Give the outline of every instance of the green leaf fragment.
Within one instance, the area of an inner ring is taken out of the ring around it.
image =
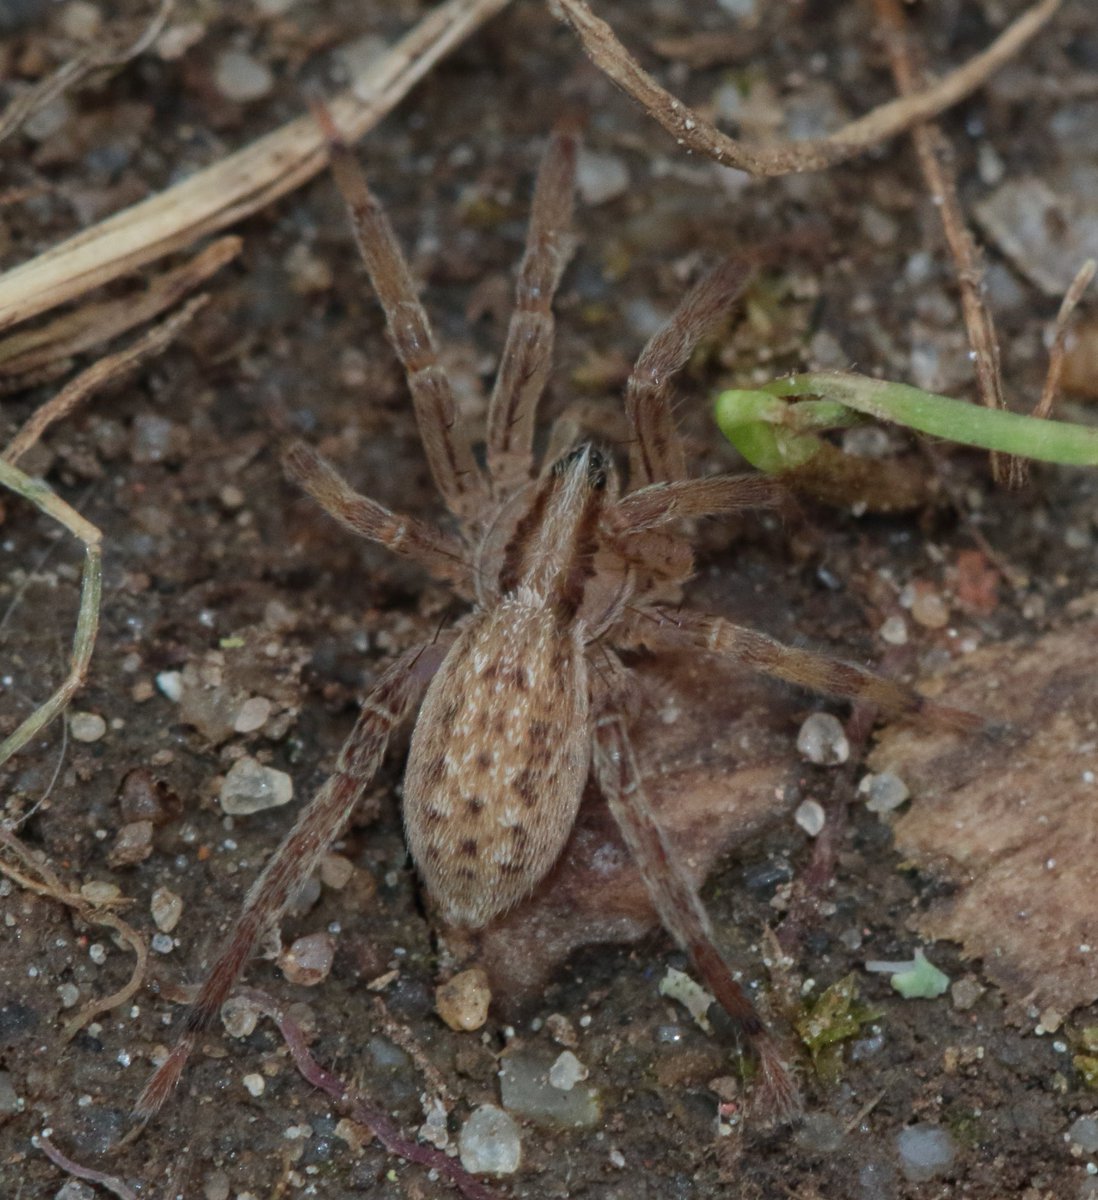
[[[923,998],[935,998],[943,994],[950,985],[949,977],[929,961],[921,949],[915,949],[913,962],[907,968],[892,975],[890,981],[893,988],[906,999]]]
[[[1089,1090],[1098,1091],[1098,1057],[1087,1055],[1075,1055],[1071,1061],[1083,1084]]]
[[[794,1023],[794,1027],[811,1055],[816,1072],[823,1079],[832,1083],[840,1076],[842,1060],[842,1043],[857,1036],[863,1025],[878,1019],[883,1011],[865,1004],[859,999],[857,975],[852,973],[830,986],[816,1000]]]

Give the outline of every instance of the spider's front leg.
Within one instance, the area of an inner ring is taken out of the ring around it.
[[[393,729],[415,710],[444,655],[447,646],[437,643],[404,652],[384,673],[362,702],[362,711],[337,760],[336,770],[299,817],[249,892],[242,911],[224,943],[194,1002],[187,1009],[179,1039],[168,1057],[151,1078],[135,1107],[135,1115],[145,1120],[154,1115],[174,1089],[199,1035],[212,1026],[259,940],[276,924],[290,901],[312,873],[330,845],[343,830],[363,792],[378,769]]]
[[[972,712],[936,702],[910,686],[861,667],[819,653],[791,647],[763,633],[718,617],[682,611],[651,608],[631,619],[627,629],[615,629],[615,644],[641,645],[654,650],[689,645],[731,658],[752,670],[816,692],[871,703],[892,717],[909,717],[926,726],[961,733],[999,733],[1001,729]]]
[[[595,775],[663,923],[687,953],[710,990],[747,1039],[755,1055],[760,1070],[754,1092],[754,1108],[767,1120],[788,1120],[800,1110],[800,1093],[778,1046],[746,992],[736,980],[716,944],[709,918],[697,893],[658,822],[644,790],[623,715],[608,697],[603,703],[595,720],[593,759]]]

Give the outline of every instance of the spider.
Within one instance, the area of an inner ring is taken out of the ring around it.
[[[334,468],[303,443],[292,444],[284,459],[289,474],[341,525],[414,561],[470,605],[469,613],[444,634],[399,656],[371,688],[329,780],[307,806],[249,892],[235,924],[185,1018],[179,1041],[143,1091],[136,1112],[149,1118],[172,1092],[199,1034],[212,1026],[255,947],[341,832],[378,768],[394,728],[415,715],[404,784],[404,821],[409,849],[436,910],[450,926],[481,930],[530,895],[554,864],[570,833],[589,772],[609,805],[663,920],[753,1050],[757,1064],[756,1107],[779,1118],[796,1112],[798,1090],[775,1040],[718,950],[707,914],[650,809],[627,729],[636,683],[620,655],[623,650],[701,647],[788,682],[947,725],[968,724],[970,718],[864,669],[781,644],[760,632],[676,606],[694,561],[684,527],[687,520],[780,503],[781,487],[764,477],[738,474],[689,479],[671,408],[670,379],[743,288],[750,271],[739,259],[725,260],[699,282],[643,350],[627,383],[628,486],[623,486],[610,454],[579,437],[578,421],[565,415],[552,430],[542,466],[534,464],[535,413],[550,370],[554,332],[552,301],[572,250],[571,225],[578,130],[568,121],[554,129],[537,178],[515,305],[488,410],[483,467],[474,455],[471,434],[456,421],[453,395],[428,322],[389,222],[326,112],[317,111],[330,145],[331,165],[410,391],[431,475],[457,527],[454,531],[391,511],[351,489]]]

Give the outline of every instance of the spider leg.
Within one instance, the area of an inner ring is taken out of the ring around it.
[[[630,447],[630,486],[636,488],[659,481],[681,480],[686,476],[684,450],[673,420],[669,382],[672,375],[685,365],[699,341],[727,311],[750,277],[751,267],[743,259],[729,258],[703,277],[685,297],[666,324],[653,335],[637,360],[626,386],[625,406],[633,434]]]
[[[562,122],[553,131],[537,178],[524,256],[519,269],[514,309],[488,410],[487,427],[487,460],[494,493],[504,496],[529,477],[532,458],[532,444],[537,405],[551,370],[554,336],[553,299],[575,243],[569,231],[574,203],[574,182],[578,137],[571,124]]]
[[[360,717],[340,752],[335,771],[298,818],[247,895],[244,906],[223,945],[196,998],[186,1011],[179,1040],[164,1063],[152,1075],[134,1109],[141,1119],[151,1118],[173,1091],[199,1035],[211,1027],[257,944],[267,930],[276,924],[288,904],[348,821],[359,798],[378,768],[392,731],[418,704],[446,649],[438,643],[405,652],[386,670],[363,701]]]
[[[327,110],[317,103],[312,111],[327,138],[333,175],[348,209],[357,242],[373,286],[385,314],[390,340],[405,371],[420,433],[433,479],[451,512],[468,517],[481,508],[487,491],[484,478],[474,459],[468,434],[458,423],[452,385],[437,357],[437,349],[427,315],[416,293],[411,274],[386,214],[370,189],[349,147],[343,142]]]
[[[664,925],[688,954],[710,991],[746,1037],[756,1057],[760,1070],[753,1102],[768,1119],[786,1120],[795,1115],[801,1105],[798,1089],[776,1043],[746,992],[737,982],[716,944],[710,922],[701,900],[671,848],[645,794],[623,716],[608,703],[603,705],[595,725],[593,757],[594,773]]]
[[[437,579],[449,582],[460,595],[470,599],[473,595],[472,572],[463,543],[456,537],[422,521],[393,512],[381,504],[354,491],[328,461],[304,443],[294,442],[286,451],[283,460],[286,471],[326,512],[351,532],[375,542],[421,565]]]
[[[654,619],[648,623],[634,616],[626,633],[614,635],[618,645],[628,641],[633,633],[638,643],[654,648],[689,644],[733,659],[753,670],[810,690],[872,703],[890,715],[912,717],[926,726],[960,732],[988,731],[988,723],[977,714],[933,701],[912,687],[827,655],[788,646],[758,631],[713,616],[654,608],[645,610],[644,617]]]
[[[779,506],[789,495],[780,484],[762,475],[748,475],[719,475],[703,478],[654,483],[628,494],[619,501],[612,512],[612,527],[619,536],[628,536],[665,525],[679,519],[721,515],[747,509]]]

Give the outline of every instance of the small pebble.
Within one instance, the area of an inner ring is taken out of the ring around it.
[[[263,765],[250,756],[245,756],[234,763],[225,777],[220,790],[220,801],[223,812],[229,815],[247,815],[289,803],[293,795],[293,785],[291,777],[286,773]]]
[[[836,1116],[824,1111],[805,1114],[795,1134],[797,1144],[811,1153],[820,1154],[832,1154],[840,1148],[844,1140],[844,1131],[843,1124]]]
[[[69,718],[70,733],[75,740],[84,743],[92,743],[98,741],[105,735],[107,727],[104,718],[98,714],[82,712],[73,712]]]
[[[281,957],[279,963],[285,978],[292,983],[304,986],[314,986],[324,980],[331,970],[335,948],[335,940],[328,933],[315,933],[296,939]]]
[[[901,1170],[905,1178],[913,1182],[924,1182],[944,1174],[954,1162],[956,1155],[956,1145],[949,1131],[931,1123],[918,1123],[902,1130],[896,1135],[895,1146],[899,1157]]]
[[[571,1020],[562,1014],[554,1012],[545,1019],[545,1028],[554,1041],[565,1047],[574,1049],[579,1044],[579,1039]]]
[[[163,954],[169,954],[174,948],[174,942],[169,934],[159,932],[151,938],[151,947],[156,953]]]
[[[594,1128],[602,1123],[601,1099],[597,1088],[591,1085],[575,1085],[567,1091],[551,1085],[550,1075],[554,1062],[547,1057],[541,1047],[511,1049],[501,1057],[499,1073],[501,1103],[505,1109],[519,1117],[550,1128]]]
[[[480,1028],[486,1023],[491,999],[491,993],[486,972],[481,967],[474,967],[457,974],[436,989],[435,1004],[437,1013],[449,1027],[456,1031],[472,1031]]]
[[[155,681],[158,689],[165,697],[174,702],[179,702],[183,691],[182,674],[178,671],[165,671],[157,674]]]
[[[266,722],[271,712],[272,706],[270,700],[264,697],[252,697],[244,702],[237,715],[234,724],[234,732],[241,734],[251,733],[261,728]]]
[[[935,592],[917,590],[913,598],[911,608],[911,614],[916,623],[925,628],[937,629],[945,627],[949,621],[949,609],[943,597]]]
[[[174,425],[169,419],[153,414],[139,414],[134,420],[132,429],[131,456],[134,462],[140,464],[150,464],[159,463],[170,455],[173,445]]]
[[[510,1116],[495,1105],[485,1104],[476,1109],[462,1128],[459,1138],[459,1150],[462,1166],[471,1173],[500,1176],[512,1174],[518,1170],[521,1160],[521,1140],[518,1126]]]
[[[80,996],[79,988],[71,982],[67,982],[58,986],[57,991],[62,1007],[67,1009],[73,1007],[78,1003]]]
[[[1086,1115],[1078,1118],[1068,1129],[1068,1138],[1085,1153],[1090,1154],[1098,1152],[1098,1117],[1091,1115]]]
[[[12,1076],[9,1071],[0,1071],[0,1116],[8,1116],[17,1112],[20,1107],[19,1098],[15,1088]]]
[[[231,1182],[226,1172],[219,1170],[211,1171],[203,1183],[203,1194],[204,1200],[228,1200],[231,1192]]]
[[[589,1075],[588,1068],[569,1050],[563,1050],[550,1068],[548,1078],[551,1086],[562,1091],[571,1091],[576,1084],[587,1079]]]
[[[215,67],[214,76],[216,87],[226,99],[239,103],[244,103],[263,98],[271,91],[274,81],[272,73],[265,64],[242,52],[230,50],[221,55]]]
[[[229,1036],[240,1039],[250,1036],[257,1027],[259,1012],[248,1000],[242,997],[232,997],[222,1005],[220,1012],[222,1023]]]
[[[118,899],[121,894],[121,889],[115,884],[102,881],[90,881],[80,886],[80,895],[92,904],[97,905],[106,905]]]
[[[442,1150],[447,1147],[450,1139],[446,1109],[439,1097],[434,1097],[426,1106],[426,1119],[418,1131],[419,1138]]]
[[[629,172],[625,162],[619,157],[582,148],[577,156],[576,177],[577,190],[585,205],[595,206],[605,203],[626,193],[630,186]]]
[[[129,822],[122,826],[108,855],[108,862],[111,867],[130,866],[138,864],[148,858],[152,852],[153,823],[148,819]]]
[[[882,624],[878,632],[882,640],[891,645],[901,646],[906,644],[908,640],[908,633],[906,621],[900,615],[894,615],[886,619]]]
[[[94,1189],[82,1182],[75,1179],[70,1179],[59,1188],[54,1194],[54,1200],[96,1200]]]
[[[165,933],[169,933],[176,927],[182,914],[183,902],[181,897],[166,887],[159,887],[153,893],[150,903],[150,909],[153,920],[159,930]]]
[[[249,1073],[243,1077],[242,1082],[245,1088],[252,1096],[257,1098],[263,1094],[266,1086],[266,1082],[263,1076],[257,1073]]]
[[[875,813],[883,813],[892,811],[899,807],[909,798],[910,794],[906,784],[894,773],[888,771],[865,776],[860,782],[858,788],[859,794],[864,796],[867,809]]]
[[[968,975],[952,983],[950,987],[950,994],[954,1007],[959,1011],[968,1011],[972,1009],[983,995],[986,989],[981,985],[975,977]]]
[[[100,943],[92,943],[88,948],[88,954],[91,961],[97,965],[103,965],[106,960],[106,948]]]
[[[321,861],[319,871],[320,879],[324,886],[337,891],[343,890],[354,876],[355,869],[353,863],[343,855],[337,854],[328,854]]]
[[[812,763],[831,766],[845,763],[849,758],[850,746],[842,726],[835,716],[825,713],[814,713],[805,720],[798,733],[797,749],[805,760]]]
[[[797,825],[810,837],[817,837],[823,830],[826,820],[825,811],[818,801],[811,798],[802,802],[795,811],[794,818]]]
[[[101,32],[103,19],[99,8],[86,0],[74,0],[64,6],[59,15],[59,25],[65,36],[81,42],[90,42]]]

